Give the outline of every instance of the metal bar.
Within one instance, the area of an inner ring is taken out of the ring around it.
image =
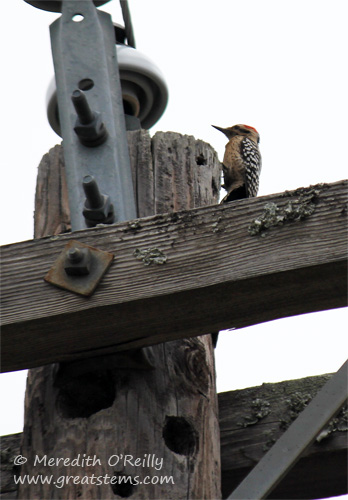
[[[348,359],[339,370],[324,386],[293,423],[242,482],[227,499],[240,500],[257,500],[266,498],[300,457],[305,450],[316,438],[325,425],[332,419],[346,401],[347,397],[348,363]]]
[[[96,181],[101,193],[109,196],[115,212],[115,222],[133,219],[137,217],[130,164],[123,106],[116,51],[114,29],[110,15],[102,11],[98,11],[91,0],[62,0],[62,16],[50,26],[52,50],[55,69],[59,114],[62,131],[72,229],[74,231],[88,227],[83,215],[85,196],[82,185],[83,179],[86,175],[92,176]],[[84,117],[86,113],[97,131],[89,146],[85,138]],[[72,102],[72,97],[77,95],[76,91],[84,91],[85,101],[81,103]],[[77,117],[82,118],[77,127]],[[102,131],[99,141],[98,130]],[[76,111],[74,104],[78,107]]]
[[[136,44],[134,34],[132,23],[131,16],[128,4],[128,0],[120,0],[120,4],[124,21],[125,25],[125,31],[128,45],[134,48],[136,48]]]

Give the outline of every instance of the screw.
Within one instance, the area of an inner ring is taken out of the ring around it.
[[[84,176],[82,185],[90,208],[97,208],[101,207],[104,203],[104,198],[100,192],[98,185],[94,177],[89,175]]]
[[[90,107],[87,100],[86,96],[84,92],[80,90],[75,90],[72,94],[71,98],[77,114],[81,123],[81,124],[85,125],[90,124],[94,120],[95,116]]]

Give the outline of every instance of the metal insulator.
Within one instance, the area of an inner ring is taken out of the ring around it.
[[[126,45],[118,44],[116,46],[122,92],[123,104],[124,110],[126,114],[138,118],[143,129],[149,129],[158,121],[164,112],[168,101],[168,89],[163,74],[155,64],[146,56],[135,49]],[[57,134],[61,136],[61,132],[57,102],[55,78],[53,78],[48,89],[46,99],[48,120],[52,128]],[[85,81],[79,82],[79,89],[89,91],[85,87],[85,82],[90,80],[86,77]],[[116,24],[115,30],[120,28]]]

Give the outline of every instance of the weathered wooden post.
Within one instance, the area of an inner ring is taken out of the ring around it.
[[[40,479],[37,483],[20,485],[18,498],[112,499],[116,498],[159,499],[220,499],[220,448],[213,348],[209,335],[153,346],[152,361],[155,369],[145,370],[118,368],[118,363],[125,364],[125,360],[112,355],[94,358],[57,386],[57,364],[29,370],[25,406],[25,421],[21,454],[28,460],[22,465],[21,476],[52,477],[50,485]],[[173,133],[158,133],[151,139],[146,130],[128,132],[128,139],[134,186],[139,217],[157,213],[183,210],[217,202],[220,183],[220,165],[215,152],[209,145],[192,137]],[[69,230],[69,214],[62,148],[56,145],[43,159],[39,167],[36,196],[35,225],[35,237],[54,235]],[[136,235],[138,222],[129,225],[129,232],[125,232],[124,239]]]
[[[84,498],[107,499],[123,497],[144,498],[218,498],[220,494],[220,457],[213,353],[210,335],[201,338],[174,342],[125,354],[112,354],[112,345],[100,350],[103,356],[42,367],[29,371],[26,398],[22,453],[27,460],[21,471],[23,483],[19,488],[19,498]],[[57,88],[58,112],[64,151],[58,145],[40,163],[37,186],[35,218],[35,237],[53,236],[70,229],[75,232],[94,225],[130,221],[123,237],[136,239],[141,217],[192,208],[218,202],[220,167],[216,154],[210,146],[193,138],[176,134],[158,134],[151,140],[147,132],[140,129],[128,135],[128,148],[124,115],[125,103],[115,42],[120,43],[110,15],[95,8],[92,1],[68,1],[24,0],[37,7],[63,13],[50,27],[52,50]],[[78,267],[81,257],[77,246],[70,255],[66,251],[63,275],[94,275],[91,250],[85,250],[85,268]],[[131,46],[135,47],[127,4],[126,0],[121,5],[124,15],[126,36]],[[135,109],[150,97],[138,96],[132,75],[130,93]],[[152,99],[157,121],[163,109],[160,96]],[[138,109],[134,117],[138,129],[141,119],[144,128],[151,127]],[[56,290],[63,304],[69,302],[69,291]],[[95,0],[95,6],[104,4],[108,0]],[[98,293],[103,293],[103,284],[99,283]],[[26,478],[36,477],[38,481],[28,482]],[[147,81],[146,88],[154,87]]]

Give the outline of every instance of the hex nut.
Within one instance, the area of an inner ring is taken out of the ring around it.
[[[94,147],[98,146],[102,144],[107,140],[108,134],[104,124],[102,121],[100,113],[95,112],[93,121],[87,124],[82,124],[78,117],[75,124],[74,130],[78,137],[81,143],[85,146],[90,147]]]
[[[85,276],[89,274],[91,269],[91,253],[88,248],[84,248],[72,247],[67,251],[64,265],[64,269],[67,275],[72,276]],[[78,252],[80,258],[76,258],[74,256]],[[71,251],[75,249],[75,253]]]

